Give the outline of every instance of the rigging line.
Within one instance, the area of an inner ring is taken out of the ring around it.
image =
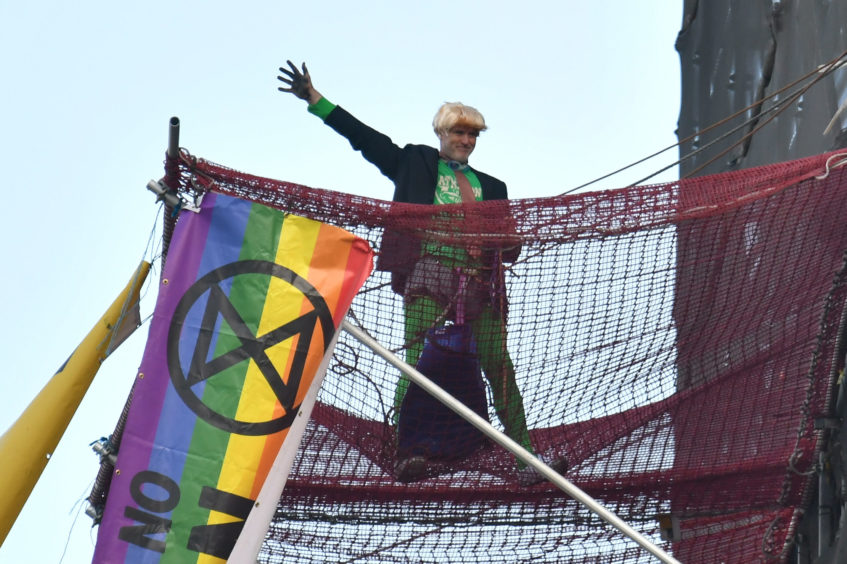
[[[808,91],[813,86],[828,76],[843,64],[840,60],[847,55],[847,50],[838,57],[812,71],[818,75],[810,83],[788,96],[782,103],[778,103],[752,118],[747,123],[757,120],[762,116],[770,113],[772,114],[733,144],[707,162],[685,175],[688,178],[694,175],[744,142],[770,122]],[[688,154],[684,157],[679,162],[693,156],[697,151]],[[736,128],[728,133],[732,134],[740,128]]]
[[[719,127],[754,108],[761,105],[764,101],[777,96],[813,75],[820,72],[820,69],[815,69],[761,99],[756,101],[728,116],[706,127],[695,132],[673,144],[672,144],[630,164],[624,166],[614,171],[576,187],[566,191],[561,195],[566,195],[585,187],[605,179],[642,163],[684,143],[690,141],[696,137]],[[682,162],[678,161],[646,178],[654,176]],[[847,55],[847,50],[835,60],[836,61]],[[742,127],[751,121],[754,117],[739,126]]]
[[[68,532],[62,552],[59,558],[58,564],[62,564],[70,546],[73,530],[76,526],[83,509],[83,505],[87,499],[84,492],[83,494],[84,497],[77,499],[70,511],[69,510],[69,515],[76,513],[70,526]],[[88,491],[94,484],[94,480],[92,480],[84,491]]]
[[[776,115],[784,111],[785,107],[781,107],[796,100],[796,96],[792,95],[777,103],[773,106],[754,116],[727,131],[701,147],[684,155],[674,162],[633,183],[629,184],[628,187],[635,186],[644,182],[671,168],[680,164],[715,145],[748,126],[752,123],[761,119],[763,115],[779,110]],[[759,130],[763,126],[770,122],[776,116],[772,116],[761,125],[753,130],[731,145],[724,151],[702,166],[706,166],[739,145],[744,142],[745,138]],[[702,167],[686,175],[686,178],[699,171]],[[806,90],[803,90],[798,96],[803,94]]]
[[[843,59],[847,56],[847,49],[839,55],[827,63],[820,66],[771,93],[728,116],[680,140],[645,157],[602,176],[571,189],[567,190],[559,195],[566,195],[631,168],[691,140],[696,137],[719,127],[754,108],[760,106],[766,101],[783,93],[787,90],[815,75],[820,75],[811,83],[813,84],[831,73],[844,63]],[[697,151],[686,155],[679,160],[630,185],[634,186],[679,164],[697,152]],[[730,134],[745,126],[765,113],[774,110],[780,104],[776,104],[746,121],[730,132]]]
[[[699,149],[686,154],[674,163],[632,184],[636,185],[690,158],[752,123],[758,121],[764,116],[771,114],[764,122],[753,129],[725,150],[705,164],[684,176],[688,178],[698,172],[748,139],[771,121],[817,83],[827,77],[844,63],[843,59],[847,56],[847,50],[838,56],[782,88],[717,123],[722,124],[751,108],[760,107],[765,101],[778,95],[812,76],[817,75],[812,81],[798,90],[790,94],[784,99],[767,108]],[[679,142],[681,143],[690,140],[691,136]],[[695,134],[702,134],[706,129]],[[715,126],[709,126],[708,130]]]
[[[141,299],[146,295],[147,288],[139,296],[138,302],[131,304],[127,302],[124,303],[113,329],[109,334],[108,341],[106,348],[107,354],[111,354],[113,345],[120,332],[122,326],[129,311],[140,304]],[[155,215],[154,220],[141,260],[143,261],[150,255],[151,266],[156,257],[152,255],[155,251],[156,230],[158,223],[159,216],[163,214],[164,203],[160,201],[159,209]],[[133,276],[133,287],[140,274],[140,270]],[[146,283],[148,289],[152,284],[151,279],[147,278]]]
[[[698,149],[688,153],[673,163],[627,186],[629,187],[637,185],[693,157],[754,122],[761,120],[764,115],[773,114],[723,151],[693,171],[685,175],[685,178],[689,178],[742,143],[770,122],[804,94],[813,86],[833,72],[839,65],[838,61],[847,55],[847,50],[838,57],[823,67],[809,73],[803,78],[817,74],[814,80],[791,94],[783,100],[778,102],[726,132]],[[722,124],[750,108],[762,104],[766,100],[784,91],[786,86],[778,91],[738,112],[718,123]],[[692,135],[685,139],[680,141],[680,144],[690,139]],[[792,86],[798,84],[802,79],[793,82]],[[707,130],[703,130],[694,135],[700,135]]]
[[[847,153],[843,153],[834,154],[828,158],[825,164],[825,171],[823,174],[815,176],[815,179],[820,180],[825,180],[834,169],[839,168],[847,164]],[[837,162],[833,163],[836,159],[842,159]]]
[[[768,110],[769,116],[750,130],[734,143],[692,171],[685,175],[685,178],[690,178],[734,149],[739,146],[772,121],[804,95],[813,86],[825,78],[832,71],[831,67],[827,72],[818,76],[811,82],[799,91],[786,98],[778,111],[773,110],[781,105],[778,103]],[[763,113],[756,117],[760,117],[766,112],[761,112]],[[692,155],[685,155],[688,158]]]

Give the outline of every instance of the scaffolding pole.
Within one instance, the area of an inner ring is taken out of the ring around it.
[[[580,503],[666,564],[682,564],[627,524],[615,514],[607,509],[505,434],[495,428],[491,424],[430,380],[420,372],[400,359],[359,328],[344,319],[340,327],[406,375],[409,379],[474,426],[490,439],[504,448],[531,467],[576,501]]]

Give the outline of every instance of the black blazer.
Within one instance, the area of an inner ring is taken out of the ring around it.
[[[364,158],[376,166],[383,174],[394,182],[395,188],[393,201],[433,205],[437,181],[438,149],[425,145],[409,144],[402,148],[397,145],[387,136],[362,123],[338,105],[326,118],[325,123],[348,140],[355,150],[361,152]],[[480,181],[482,189],[483,200],[507,199],[507,189],[505,183],[476,169],[472,169]]]
[[[325,124],[347,139],[355,150],[361,152],[365,159],[372,163],[387,177],[393,181],[395,187],[392,201],[430,205],[434,203],[438,171],[438,149],[427,145],[409,144],[401,148],[388,137],[361,122],[340,106],[336,106],[325,120]],[[420,241],[390,229],[385,229],[381,243],[376,269],[392,273],[392,287],[399,295],[404,293],[406,279],[420,254]],[[507,200],[507,189],[505,183],[496,178],[472,168],[481,184],[483,200]],[[502,259],[512,263],[517,257],[521,248],[515,247],[504,253]]]

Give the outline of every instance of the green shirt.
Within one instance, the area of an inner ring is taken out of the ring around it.
[[[439,159],[438,166],[438,175],[433,204],[453,204],[462,203],[461,193],[453,168],[443,159]],[[446,266],[473,266],[465,250],[461,248],[441,244],[433,241],[423,243],[422,254],[428,254],[438,257],[439,261]],[[470,183],[476,201],[482,201],[482,191],[481,184],[478,178],[468,166],[464,165],[461,169]],[[435,221],[436,225],[442,224],[446,230],[451,223],[463,221],[462,217],[446,213],[441,216],[442,221]]]
[[[438,168],[438,176],[433,204],[445,204],[462,203],[462,198],[460,189],[453,170],[444,159],[439,159]],[[479,180],[473,171],[466,165],[460,168],[469,181],[476,201],[482,201],[482,188]]]

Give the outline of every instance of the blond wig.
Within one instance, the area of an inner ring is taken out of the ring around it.
[[[478,131],[483,131],[487,129],[483,116],[477,109],[463,104],[459,102],[447,102],[442,105],[437,112],[433,120],[433,128],[437,136],[440,136],[454,127],[459,126],[469,127]]]

